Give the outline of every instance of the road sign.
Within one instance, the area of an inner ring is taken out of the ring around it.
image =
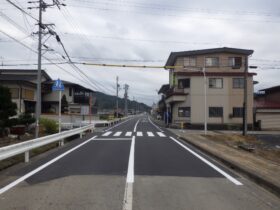
[[[57,79],[53,85],[52,87],[52,91],[64,91],[64,86],[61,80],[59,79]]]

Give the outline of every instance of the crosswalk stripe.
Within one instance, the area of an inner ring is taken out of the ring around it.
[[[122,132],[118,131],[120,132],[116,132],[113,136],[120,136]]]
[[[113,132],[109,131],[105,133],[101,136],[108,136]]]
[[[131,136],[132,134],[132,132],[126,132],[125,136]]]
[[[141,132],[137,132],[137,136],[143,136],[143,133]]]
[[[147,132],[147,135],[150,137],[154,137],[154,134],[151,132]]]
[[[157,132],[157,134],[161,137],[166,137],[164,136],[166,135],[161,132]]]

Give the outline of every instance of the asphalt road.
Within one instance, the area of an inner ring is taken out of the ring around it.
[[[145,210],[184,210],[191,209],[200,210],[255,209],[280,209],[280,201],[277,197],[221,165],[186,143],[180,141],[170,132],[153,124],[147,115],[142,115],[123,122],[102,132],[89,134],[82,139],[76,140],[60,148],[47,153],[38,158],[33,159],[29,164],[21,164],[5,171],[0,174],[0,210],[7,210],[11,209],[28,210],[72,209],[77,210],[83,209],[110,210],[126,209]],[[36,170],[40,167],[44,169]]]

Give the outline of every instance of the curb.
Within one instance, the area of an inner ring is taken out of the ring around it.
[[[184,137],[178,136],[178,135],[174,133],[180,139],[184,141],[198,149],[204,153],[216,159],[225,165],[243,174],[251,180],[255,182],[257,184],[263,187],[272,193],[279,197],[280,197],[280,186],[276,185],[270,181],[266,179],[243,167],[229,160],[227,160],[221,156],[206,149],[194,143],[188,139]],[[159,125],[154,119],[153,121]]]
[[[178,135],[179,139],[186,141],[189,144],[195,147],[206,154],[213,157],[232,169],[233,169],[245,175],[251,180],[268,190],[277,196],[280,197],[280,187],[258,175],[247,169],[229,160],[227,160],[221,156],[206,149],[192,142],[188,139],[184,137],[179,137]]]

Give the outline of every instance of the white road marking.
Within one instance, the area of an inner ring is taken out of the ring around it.
[[[150,120],[150,117],[148,117],[149,122],[156,127],[159,131],[163,132],[163,130],[161,129]]]
[[[139,122],[139,119],[136,123],[134,128],[134,132],[136,132],[136,129]]]
[[[157,134],[161,137],[166,137],[164,133],[160,132],[157,132]]]
[[[73,148],[67,151],[53,159],[42,165],[38,167],[32,171],[28,173],[14,181],[4,187],[0,189],[0,195],[17,185],[23,181],[37,173],[50,165],[57,161],[63,157],[76,150],[87,143],[96,138],[98,136],[95,136],[87,140]]]
[[[97,140],[104,141],[109,140],[110,141],[123,140],[131,140],[131,138],[97,138],[93,141],[99,141]]]
[[[117,124],[116,125],[105,130],[106,131],[108,131],[120,125],[133,119],[135,119],[133,118],[135,117],[131,118],[127,120]]]
[[[134,161],[135,143],[135,136],[132,137],[132,138],[130,150],[128,167],[127,174],[125,191],[123,203],[123,210],[132,210],[133,192],[134,174]]]
[[[140,132],[135,133],[138,135],[136,136],[143,136],[143,134],[144,133]]]
[[[151,132],[147,132],[147,135],[150,137],[154,137],[154,134]]]
[[[127,176],[126,182],[129,183],[133,183],[134,181],[134,159],[135,143],[135,136],[132,137],[132,138],[130,150],[129,159],[128,167]]]
[[[101,136],[108,136],[113,132],[109,131],[105,133]]]
[[[198,154],[180,142],[174,138],[170,136],[170,140],[171,139],[188,151],[195,156],[208,165],[221,174],[236,185],[244,185],[236,179],[231,176],[222,170],[221,169],[210,162],[203,157]]]
[[[117,132],[112,136],[120,136],[122,132],[120,131],[118,132]]]
[[[132,132],[126,132],[125,136],[132,136]]]

